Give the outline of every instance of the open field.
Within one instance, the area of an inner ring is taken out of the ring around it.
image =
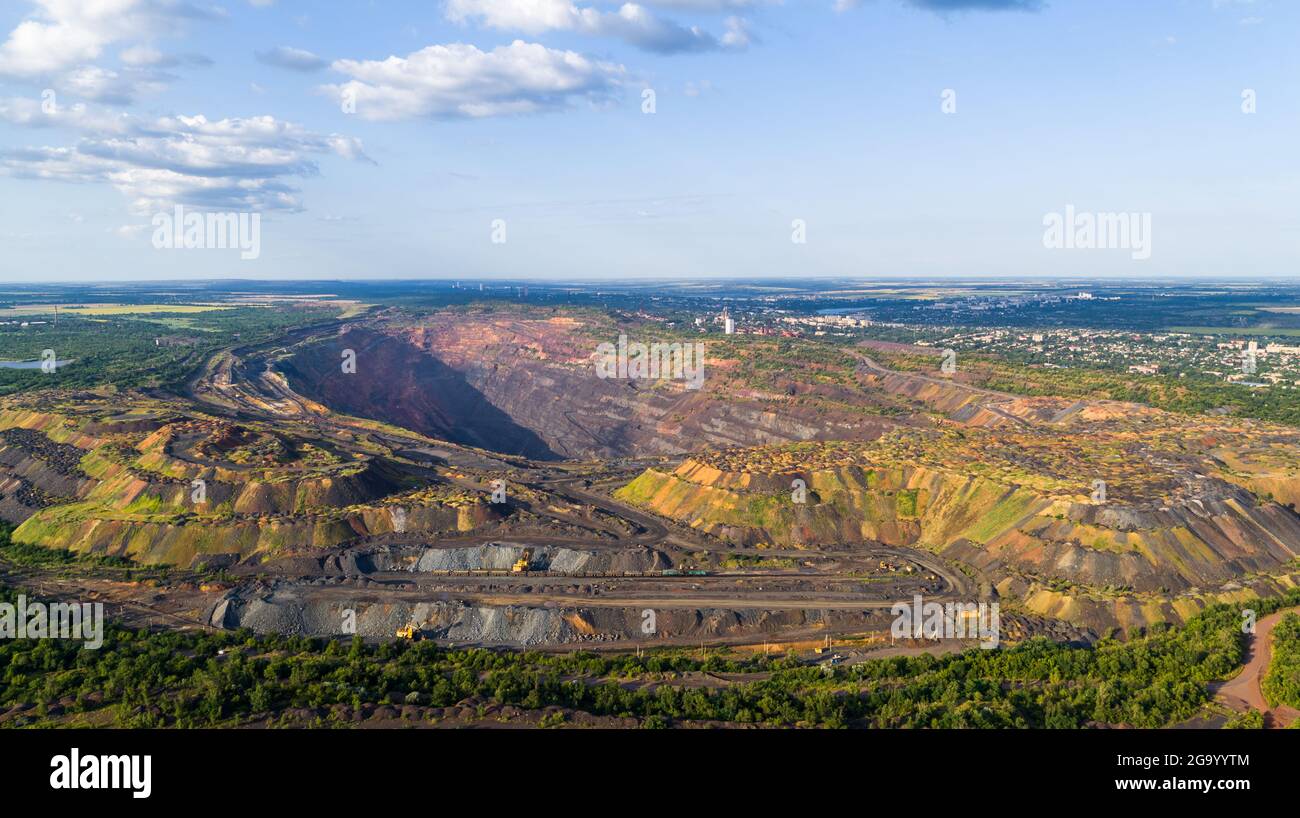
[[[225,305],[162,304],[144,304],[142,305],[97,305],[80,307],[72,306],[64,309],[67,313],[91,316],[153,314],[158,313],[186,314],[209,312],[233,308]]]
[[[116,316],[163,313],[186,314],[231,309],[229,305],[205,304],[45,304],[0,309],[0,318],[9,315],[21,316],[42,315],[66,314],[89,316]]]
[[[1169,327],[1169,331],[1208,335],[1223,335],[1246,336],[1272,335],[1290,337],[1300,337],[1300,328],[1290,327],[1280,327],[1268,324],[1259,324],[1254,326],[1242,327],[1184,326]]]

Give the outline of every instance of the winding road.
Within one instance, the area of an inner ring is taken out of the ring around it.
[[[299,344],[336,332],[345,322],[331,322],[294,331],[274,341],[231,348],[214,354],[188,384],[188,396],[213,411],[231,418],[281,422],[290,417],[337,441],[359,433],[404,457],[415,473],[427,471],[430,481],[450,481],[464,489],[490,492],[490,476],[508,474],[510,482],[563,501],[599,511],[605,518],[580,519],[545,502],[519,501],[536,516],[553,518],[569,530],[559,534],[499,531],[444,537],[415,532],[364,536],[323,553],[318,551],[231,569],[233,575],[256,583],[276,576],[305,595],[353,594],[356,576],[343,576],[331,559],[347,552],[406,547],[453,548],[499,542],[562,546],[595,551],[657,547],[677,556],[709,552],[718,557],[752,554],[620,501],[597,487],[621,483],[648,465],[636,458],[597,464],[536,462],[517,457],[503,457],[393,428],[380,429],[306,400],[272,370],[272,362]],[[861,547],[821,555],[847,565],[827,565],[825,571],[723,572],[700,576],[602,577],[598,590],[579,591],[592,581],[555,574],[484,577],[367,573],[368,587],[390,601],[427,599],[432,591],[491,605],[615,607],[652,604],[656,607],[714,607],[726,609],[866,611],[891,608],[896,600],[873,589],[860,572],[865,560],[888,559],[916,566],[913,582],[932,574],[926,596],[936,601],[976,601],[983,585],[931,553],[864,542]],[[316,574],[297,557],[321,557]],[[879,373],[889,373],[864,356],[863,365]],[[810,558],[822,552],[798,551],[788,556]],[[752,638],[770,640],[777,634],[755,632]],[[764,556],[787,556],[773,551]]]
[[[1300,717],[1300,711],[1285,705],[1270,708],[1262,692],[1261,683],[1267,672],[1271,659],[1271,638],[1273,629],[1286,613],[1294,612],[1298,609],[1293,608],[1277,612],[1260,619],[1256,624],[1255,633],[1247,638],[1245,667],[1238,675],[1215,688],[1216,699],[1235,712],[1246,712],[1253,709],[1263,714],[1265,726],[1269,728],[1285,728]]]

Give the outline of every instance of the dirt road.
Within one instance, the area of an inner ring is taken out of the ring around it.
[[[657,567],[664,561],[689,568],[696,560],[723,563],[735,550],[731,545],[623,502],[602,489],[621,484],[648,465],[672,468],[672,458],[632,458],[610,463],[541,463],[492,454],[336,414],[301,397],[274,371],[273,362],[314,335],[337,332],[341,322],[298,330],[272,342],[229,349],[215,355],[189,385],[190,395],[217,413],[275,423],[291,416],[341,445],[357,436],[402,455],[407,470],[433,484],[449,484],[471,491],[490,492],[489,478],[509,473],[511,483],[542,495],[540,501],[523,491],[513,505],[546,522],[536,532],[496,530],[435,538],[421,531],[358,536],[323,554],[317,550],[283,561],[257,561],[229,569],[251,598],[263,593],[258,583],[274,578],[288,616],[310,604],[357,597],[359,581],[377,604],[429,602],[431,595],[492,608],[608,608],[716,609],[735,613],[753,611],[834,611],[838,628],[861,630],[871,614],[919,594],[938,602],[991,597],[987,582],[960,571],[931,553],[862,542],[857,548],[825,553],[814,551],[767,552],[761,556],[791,560],[792,570],[664,575]],[[628,551],[640,560],[649,548],[662,550],[656,570],[645,576],[584,577],[573,575],[444,576],[435,572],[365,571],[344,557],[350,553],[403,548],[455,548],[504,542],[575,549],[596,553],[608,564],[607,552]],[[726,636],[727,640],[773,640],[777,635],[757,625]],[[876,577],[873,560],[906,563],[907,576]],[[784,632],[779,636],[825,636],[832,617],[822,615],[823,626],[807,635]]]
[[[857,370],[858,374],[868,373],[879,376],[894,376],[908,378],[942,387],[946,389],[957,389],[973,395],[982,396],[991,400],[980,403],[980,407],[1015,425],[1026,427],[1033,425],[1027,420],[1011,413],[990,401],[1005,402],[1017,400],[1018,396],[1007,393],[993,391],[950,379],[939,379],[917,372],[892,370],[882,366],[873,359],[860,353],[854,355],[861,363]]]
[[[1289,609],[1266,616],[1257,622],[1254,636],[1247,637],[1246,664],[1242,672],[1232,679],[1224,683],[1215,690],[1216,699],[1236,712],[1244,712],[1253,709],[1263,713],[1266,727],[1284,728],[1300,716],[1300,712],[1285,705],[1274,708],[1269,707],[1262,693],[1260,684],[1267,671],[1271,657],[1271,637],[1272,629],[1286,613],[1296,611]]]

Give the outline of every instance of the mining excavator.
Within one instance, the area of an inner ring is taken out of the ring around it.
[[[532,549],[525,549],[522,554],[521,558],[514,563],[512,567],[512,573],[524,573],[529,569],[532,558]]]
[[[408,624],[407,626],[397,629],[395,634],[398,638],[411,641],[418,641],[420,638],[420,632],[414,624]]]

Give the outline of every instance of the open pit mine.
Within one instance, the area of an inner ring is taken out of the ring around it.
[[[170,566],[145,582],[120,572],[95,579],[14,567],[15,580],[50,595],[100,600],[125,618],[161,625],[309,635],[424,638],[448,644],[562,649],[815,641],[831,635],[888,640],[893,606],[919,595],[934,601],[999,602],[1005,641],[1036,634],[1080,643],[1162,622],[1181,622],[1213,602],[1280,594],[1300,581],[1300,434],[1285,427],[1231,417],[1190,419],[1129,403],[1021,397],[979,389],[938,373],[891,371],[858,346],[820,352],[759,338],[708,343],[705,384],[597,378],[592,357],[599,344],[621,334],[650,338],[655,329],[595,314],[483,309],[413,314],[393,310],[295,331],[270,343],[225,349],[210,357],[185,390],[118,392],[43,390],[5,399],[0,406],[0,517],[14,524],[13,542],[123,560],[142,569]]]

